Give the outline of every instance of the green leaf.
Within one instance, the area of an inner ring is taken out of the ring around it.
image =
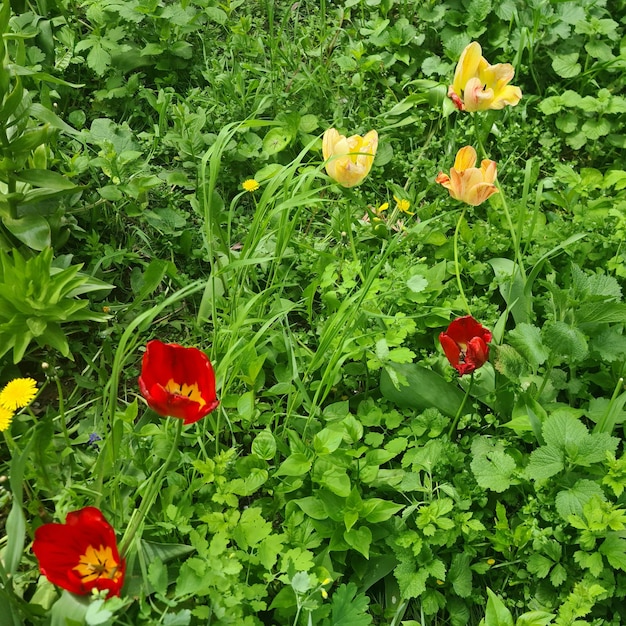
[[[546,626],[551,623],[555,615],[544,611],[529,611],[518,617],[515,623],[515,626]]]
[[[263,149],[266,154],[272,155],[282,151],[289,145],[293,138],[293,133],[284,127],[277,127],[269,130],[263,141]]]
[[[458,553],[453,556],[447,579],[452,585],[454,590],[457,595],[463,598],[470,597],[472,590],[472,571],[470,566],[471,560],[470,556],[465,553]]]
[[[568,54],[554,55],[552,62],[552,67],[557,74],[562,78],[571,78],[578,75],[581,71],[582,67],[578,62],[579,54],[575,52]]]
[[[541,330],[537,327],[533,325],[525,323],[519,323],[514,329],[509,332],[509,341],[514,348],[526,358],[533,368],[535,370],[547,360],[549,356],[549,350],[543,343],[541,337]]]
[[[293,453],[282,463],[276,472],[275,476],[300,476],[307,473],[311,469],[312,461],[302,453]]]
[[[15,175],[16,180],[30,184],[35,187],[43,187],[55,190],[65,190],[76,189],[77,187],[73,182],[66,177],[58,173],[43,169],[32,169],[19,172]]]
[[[485,626],[514,626],[513,616],[499,597],[495,595],[491,589],[487,588],[488,598],[485,614]]]
[[[323,623],[324,626],[369,626],[373,620],[372,616],[368,614],[369,598],[363,593],[357,593],[357,588],[356,584],[351,582],[347,585],[341,584],[333,594],[331,602],[331,615],[330,619],[326,618]]]
[[[560,321],[556,321],[546,325],[543,330],[543,336],[545,343],[553,352],[562,356],[567,357],[573,361],[580,361],[584,359],[588,352],[587,342],[584,335],[580,330]]]
[[[50,610],[51,621],[49,626],[82,626],[85,622],[85,618],[89,605],[90,596],[79,596],[64,590],[61,596],[55,603]]]
[[[252,442],[251,450],[253,454],[255,454],[260,458],[268,461],[273,459],[276,453],[277,448],[275,439],[270,430],[264,430],[259,433]]]
[[[365,526],[361,526],[359,529],[352,528],[349,530],[344,531],[343,536],[344,539],[349,546],[361,554],[367,559],[369,559],[369,550],[372,540],[372,534],[369,528]]]
[[[594,496],[604,500],[605,498],[602,488],[595,482],[588,479],[579,479],[572,487],[558,492],[555,499],[555,505],[557,512],[563,520],[567,521],[570,515],[577,515],[582,518],[584,505]]]
[[[544,480],[555,475],[565,468],[563,454],[557,449],[553,447],[542,447],[532,452],[530,457],[530,461],[526,469],[526,475],[532,480]]]
[[[622,571],[626,571],[626,539],[622,538],[616,533],[609,533],[605,540],[602,543],[599,548],[599,552],[605,555],[610,565],[615,569],[621,569]]]
[[[484,488],[500,493],[509,488],[512,483],[512,477],[516,470],[516,461],[504,451],[502,444],[498,442],[492,443],[489,439],[482,437],[476,437],[472,442],[472,459],[470,466],[479,485]]]
[[[156,592],[162,595],[165,595],[167,591],[168,579],[168,575],[167,568],[158,557],[151,561],[148,567],[148,581]]]
[[[431,370],[415,364],[396,364],[392,368],[407,380],[407,385],[402,385],[398,390],[393,384],[385,369],[381,375],[381,391],[384,397],[393,402],[398,406],[403,408],[407,407],[421,411],[428,408],[435,407],[442,413],[451,417],[455,416],[463,401],[464,394],[457,386],[447,382],[444,378]]]
[[[48,221],[43,217],[39,215],[27,215],[23,217],[15,219],[5,216],[2,219],[4,226],[20,241],[32,249],[38,251],[42,251],[51,245],[51,230]]]

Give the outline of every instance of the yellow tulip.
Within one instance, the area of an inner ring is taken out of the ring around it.
[[[438,173],[436,181],[449,190],[451,197],[473,206],[479,205],[493,194],[499,192],[494,183],[497,175],[497,167],[494,161],[486,159],[481,162],[481,167],[476,169],[477,154],[473,146],[465,146],[458,151],[453,167],[448,175],[443,172]]]
[[[453,83],[448,90],[448,95],[459,110],[464,110],[469,112],[492,109],[501,109],[508,105],[514,106],[518,104],[522,96],[520,88],[508,84],[514,76],[514,67],[509,64],[502,64],[490,65],[482,55],[482,50],[480,44],[472,41],[463,51],[456,68]]]
[[[378,134],[374,129],[364,136],[354,135],[347,138],[332,127],[323,134],[323,157],[326,162],[325,166],[328,174],[331,178],[344,187],[352,187],[361,183],[370,172],[374,159],[378,143]]]

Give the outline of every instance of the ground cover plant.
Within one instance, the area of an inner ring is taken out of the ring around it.
[[[0,9],[0,581],[1,626],[150,625],[463,626],[621,624],[626,620],[626,461],[624,455],[626,222],[624,1],[334,0],[289,2],[229,0],[14,0]]]

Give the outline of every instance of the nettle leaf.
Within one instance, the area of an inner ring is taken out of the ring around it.
[[[564,322],[557,321],[545,326],[543,332],[543,337],[547,346],[555,353],[569,358],[573,361],[580,361],[584,359],[588,352],[587,342],[585,337],[581,331],[576,328],[570,326]]]
[[[584,506],[594,495],[604,501],[605,497],[602,488],[594,481],[587,479],[580,479],[571,488],[561,491],[556,495],[555,502],[557,512],[566,522],[569,518],[569,515],[575,515],[582,516]]]
[[[598,354],[603,361],[611,363],[619,359],[623,359],[626,355],[626,337],[622,332],[612,328],[607,328],[604,332],[592,338],[589,344],[592,354]]]
[[[526,475],[532,480],[545,480],[555,475],[564,469],[565,466],[562,452],[556,448],[544,446],[532,452],[530,456],[530,460],[526,470]]]
[[[484,437],[476,437],[472,443],[472,454],[471,469],[479,485],[484,488],[497,492],[502,492],[509,488],[513,482],[512,477],[516,470],[516,464],[514,459],[504,451],[503,445],[498,441],[494,442]]]
[[[514,348],[525,357],[535,370],[547,360],[549,356],[549,350],[543,343],[541,336],[541,330],[537,327],[533,325],[525,323],[519,323],[509,334],[509,341]]]
[[[566,413],[560,413],[550,416],[545,422],[542,430],[546,445],[555,447],[562,450],[572,445],[577,446],[583,442],[588,434],[587,428],[578,420],[574,417]]]
[[[613,276],[598,273],[586,274],[577,264],[572,264],[571,268],[572,276],[572,286],[577,296],[587,298],[596,298],[614,300],[621,300],[622,294],[622,290],[620,284]]]

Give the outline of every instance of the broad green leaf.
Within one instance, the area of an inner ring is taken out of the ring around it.
[[[86,613],[89,607],[89,596],[80,596],[64,590],[61,596],[52,607],[50,611],[51,621],[49,626],[84,626]]]
[[[28,215],[15,219],[6,216],[2,218],[4,226],[19,240],[32,249],[38,251],[42,251],[51,245],[51,230],[48,221],[43,217],[39,215]]]
[[[615,569],[626,571],[626,539],[620,536],[616,533],[610,532],[602,543],[599,548],[599,552],[605,555],[610,565]]]
[[[465,553],[458,553],[453,556],[450,568],[447,577],[447,581],[451,583],[456,594],[462,598],[466,598],[470,596],[472,591],[472,580],[473,574],[470,566],[471,562],[470,556]]]
[[[280,466],[274,475],[281,476],[300,476],[307,473],[311,469],[312,461],[302,453],[292,453]]]
[[[498,443],[494,445],[485,438],[476,437],[472,443],[472,460],[470,465],[478,484],[482,487],[497,492],[503,492],[511,486],[513,475],[516,470],[516,464],[514,459],[504,451],[502,444]]]
[[[557,74],[562,78],[571,78],[578,75],[581,71],[582,67],[578,62],[579,54],[575,52],[575,53],[555,55],[552,61],[552,67]]]
[[[586,357],[588,350],[586,338],[580,330],[565,323],[566,322],[556,321],[546,325],[543,330],[543,338],[546,344],[553,352],[562,356],[567,357],[573,361],[581,361]]]
[[[77,186],[68,178],[58,173],[43,169],[32,169],[28,170],[24,170],[16,174],[17,180],[24,182],[36,187],[43,187],[56,190],[64,190],[75,189]]]
[[[531,453],[530,461],[526,469],[526,475],[532,480],[544,480],[553,476],[564,469],[564,454],[559,450],[553,447],[544,446],[539,448]]]
[[[259,433],[252,442],[251,451],[260,458],[268,461],[273,459],[276,453],[277,448],[275,439],[270,430],[264,430]]]
[[[301,508],[301,510],[311,518],[319,520],[323,520],[328,518],[328,514],[324,505],[320,500],[313,496],[308,496],[293,501]]]
[[[450,383],[433,371],[414,364],[396,364],[393,368],[406,378],[408,384],[397,389],[384,369],[381,375],[381,390],[384,397],[403,408],[407,407],[421,411],[428,408],[434,407],[444,414],[452,417],[456,415],[463,401],[464,394],[457,386]]]
[[[518,617],[515,623],[515,626],[546,626],[551,623],[555,615],[544,611],[529,611]]]
[[[514,623],[512,615],[503,602],[491,589],[487,588],[488,598],[485,614],[485,618],[484,622],[485,626],[514,626]]]
[[[285,149],[293,139],[293,134],[284,127],[277,127],[269,130],[263,141],[263,149],[266,154],[271,155],[278,153]]]
[[[533,325],[525,323],[519,323],[509,334],[509,342],[522,354],[523,354],[535,370],[546,361],[549,356],[549,350],[543,343],[541,337],[541,330],[537,327]]]
[[[604,492],[598,483],[588,479],[580,479],[570,488],[559,491],[556,496],[555,501],[556,510],[563,520],[567,521],[570,515],[576,515],[580,517],[583,515],[583,507],[594,496],[599,498],[605,500]]]
[[[372,540],[372,534],[370,530],[367,526],[362,526],[357,529],[353,528],[349,530],[344,531],[343,536],[344,539],[349,546],[361,554],[367,559],[369,558],[369,550]]]

